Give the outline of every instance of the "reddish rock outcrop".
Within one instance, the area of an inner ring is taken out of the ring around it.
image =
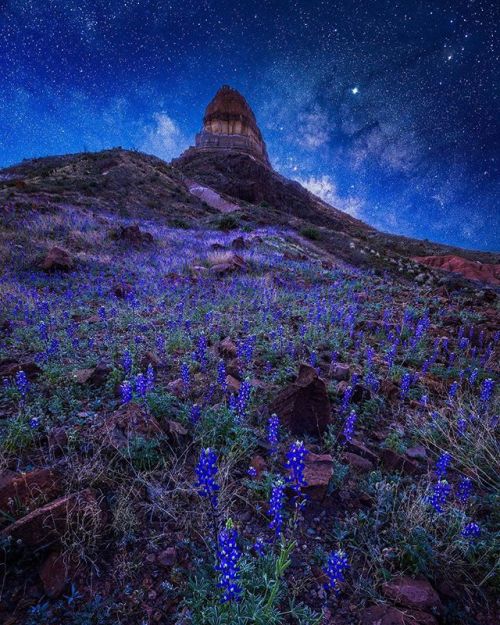
[[[19,361],[14,359],[4,359],[0,361],[0,380],[14,377],[18,372],[22,370],[30,381],[37,378],[43,370],[34,362]]]
[[[413,579],[406,576],[402,576],[385,583],[382,587],[382,592],[385,596],[399,604],[406,607],[424,611],[429,610],[439,611],[443,608],[438,594],[427,580],[421,579]]]
[[[0,476],[0,509],[6,510],[14,506],[19,505],[25,507],[37,500],[47,500],[61,494],[61,486],[57,472],[43,468],[24,473],[6,473]]]
[[[297,380],[280,392],[270,406],[270,411],[277,414],[283,424],[295,435],[311,434],[317,436],[323,434],[327,427],[331,422],[331,410],[325,381],[319,377],[316,369],[306,364],[301,364]]]
[[[476,261],[469,260],[455,255],[444,255],[438,256],[412,257],[416,262],[431,267],[459,274],[468,279],[482,282],[494,285],[500,285],[500,264],[487,264]]]
[[[315,500],[322,500],[326,495],[329,482],[333,474],[333,459],[331,455],[327,454],[316,454],[309,452],[305,458],[305,462],[304,477],[306,484],[303,490],[310,497]]]
[[[139,226],[137,225],[124,226],[120,226],[120,228],[112,233],[112,238],[123,241],[129,243],[133,245],[139,245],[145,243],[152,243],[154,239],[150,233],[140,230]]]
[[[43,563],[39,571],[39,575],[46,595],[51,598],[55,598],[61,595],[69,581],[69,569],[61,553],[57,552],[51,552]]]
[[[74,267],[74,260],[68,252],[60,247],[54,246],[49,250],[44,259],[40,264],[40,268],[47,272],[58,271],[71,271]]]

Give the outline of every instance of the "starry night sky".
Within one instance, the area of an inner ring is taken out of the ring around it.
[[[497,26],[500,16],[497,3],[492,0],[348,0],[63,0],[0,0],[0,167],[31,157],[121,146],[152,153],[169,160],[194,141],[206,105],[221,84],[226,83],[242,91],[254,110],[275,169],[297,180],[338,207],[386,231],[474,248],[499,250],[500,222],[498,69]]]

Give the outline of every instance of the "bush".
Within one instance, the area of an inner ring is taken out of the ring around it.
[[[301,229],[300,233],[305,237],[311,240],[312,240],[316,241],[321,239],[321,235],[320,231],[313,227],[306,227],[302,229]]]

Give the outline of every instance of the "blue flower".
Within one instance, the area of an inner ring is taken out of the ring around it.
[[[22,399],[25,399],[29,388],[29,384],[25,371],[21,370],[16,373],[15,380],[17,389],[21,395]]]
[[[437,513],[443,513],[443,508],[446,503],[448,497],[450,493],[451,487],[446,480],[440,480],[435,484],[434,488],[433,493],[429,499],[429,502]]]
[[[122,360],[122,365],[126,376],[129,376],[132,370],[132,357],[129,351],[130,350],[125,350]]]
[[[285,466],[289,473],[288,481],[291,485],[297,496],[301,495],[301,488],[307,485],[304,477],[305,461],[305,456],[309,453],[302,441],[295,441],[290,447],[286,455],[287,460]]]
[[[272,414],[269,418],[268,423],[268,442],[270,446],[270,454],[276,454],[279,440],[278,433],[279,423],[279,419],[276,414]]]
[[[193,404],[193,405],[190,412],[190,420],[193,425],[197,424],[201,417],[201,407],[197,404]]]
[[[341,589],[340,584],[345,581],[345,573],[349,568],[347,557],[343,550],[338,550],[338,551],[330,553],[327,563],[324,569],[324,572],[328,578],[328,582],[324,585],[326,590],[330,589],[334,591],[334,593],[338,595]]]
[[[350,442],[353,438],[357,416],[354,410],[352,410],[345,422],[343,430],[343,434],[346,440]]]
[[[470,522],[464,526],[461,533],[463,537],[470,538],[478,538],[481,532],[480,526],[476,523],[474,522]]]
[[[463,477],[460,481],[457,488],[456,496],[458,500],[462,503],[466,503],[472,494],[473,490],[473,483],[471,479],[467,477]]]
[[[283,506],[285,494],[284,493],[284,484],[282,480],[278,480],[272,488],[271,496],[269,504],[269,515],[271,519],[269,527],[274,530],[277,537],[281,534],[283,522]]]
[[[219,587],[223,589],[222,604],[231,601],[240,601],[242,590],[240,582],[240,575],[239,562],[241,553],[237,545],[237,531],[233,528],[231,520],[226,523],[226,528],[219,533],[218,548],[217,556],[219,561],[216,569],[219,573]]]
[[[220,488],[215,479],[218,471],[217,466],[217,455],[211,448],[206,448],[201,451],[199,460],[196,468],[197,482],[196,486],[199,488],[200,495],[208,498],[214,508],[217,507],[218,501],[217,493]]]
[[[442,480],[446,474],[451,460],[451,456],[448,452],[443,452],[438,458],[436,464],[435,473],[439,480]]]
[[[403,376],[401,381],[400,396],[402,400],[406,399],[409,393],[410,386],[411,380],[411,374],[406,372]]]
[[[132,387],[131,383],[129,381],[125,380],[120,386],[120,391],[122,402],[123,404],[130,402],[132,399],[132,393],[133,395]]]
[[[223,393],[226,393],[227,389],[226,374],[226,369],[225,364],[223,360],[220,360],[217,367],[217,381],[221,388]]]
[[[480,398],[483,403],[487,404],[490,400],[492,396],[494,386],[494,382],[492,378],[488,378],[483,381],[481,387],[480,394]]]

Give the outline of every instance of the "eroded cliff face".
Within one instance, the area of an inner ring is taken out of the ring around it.
[[[234,150],[247,153],[257,159],[268,167],[270,166],[265,143],[256,121],[255,115],[243,96],[236,90],[224,84],[219,90],[207,107],[203,119],[203,130],[197,134],[195,146],[189,149],[187,152],[211,150]]]

